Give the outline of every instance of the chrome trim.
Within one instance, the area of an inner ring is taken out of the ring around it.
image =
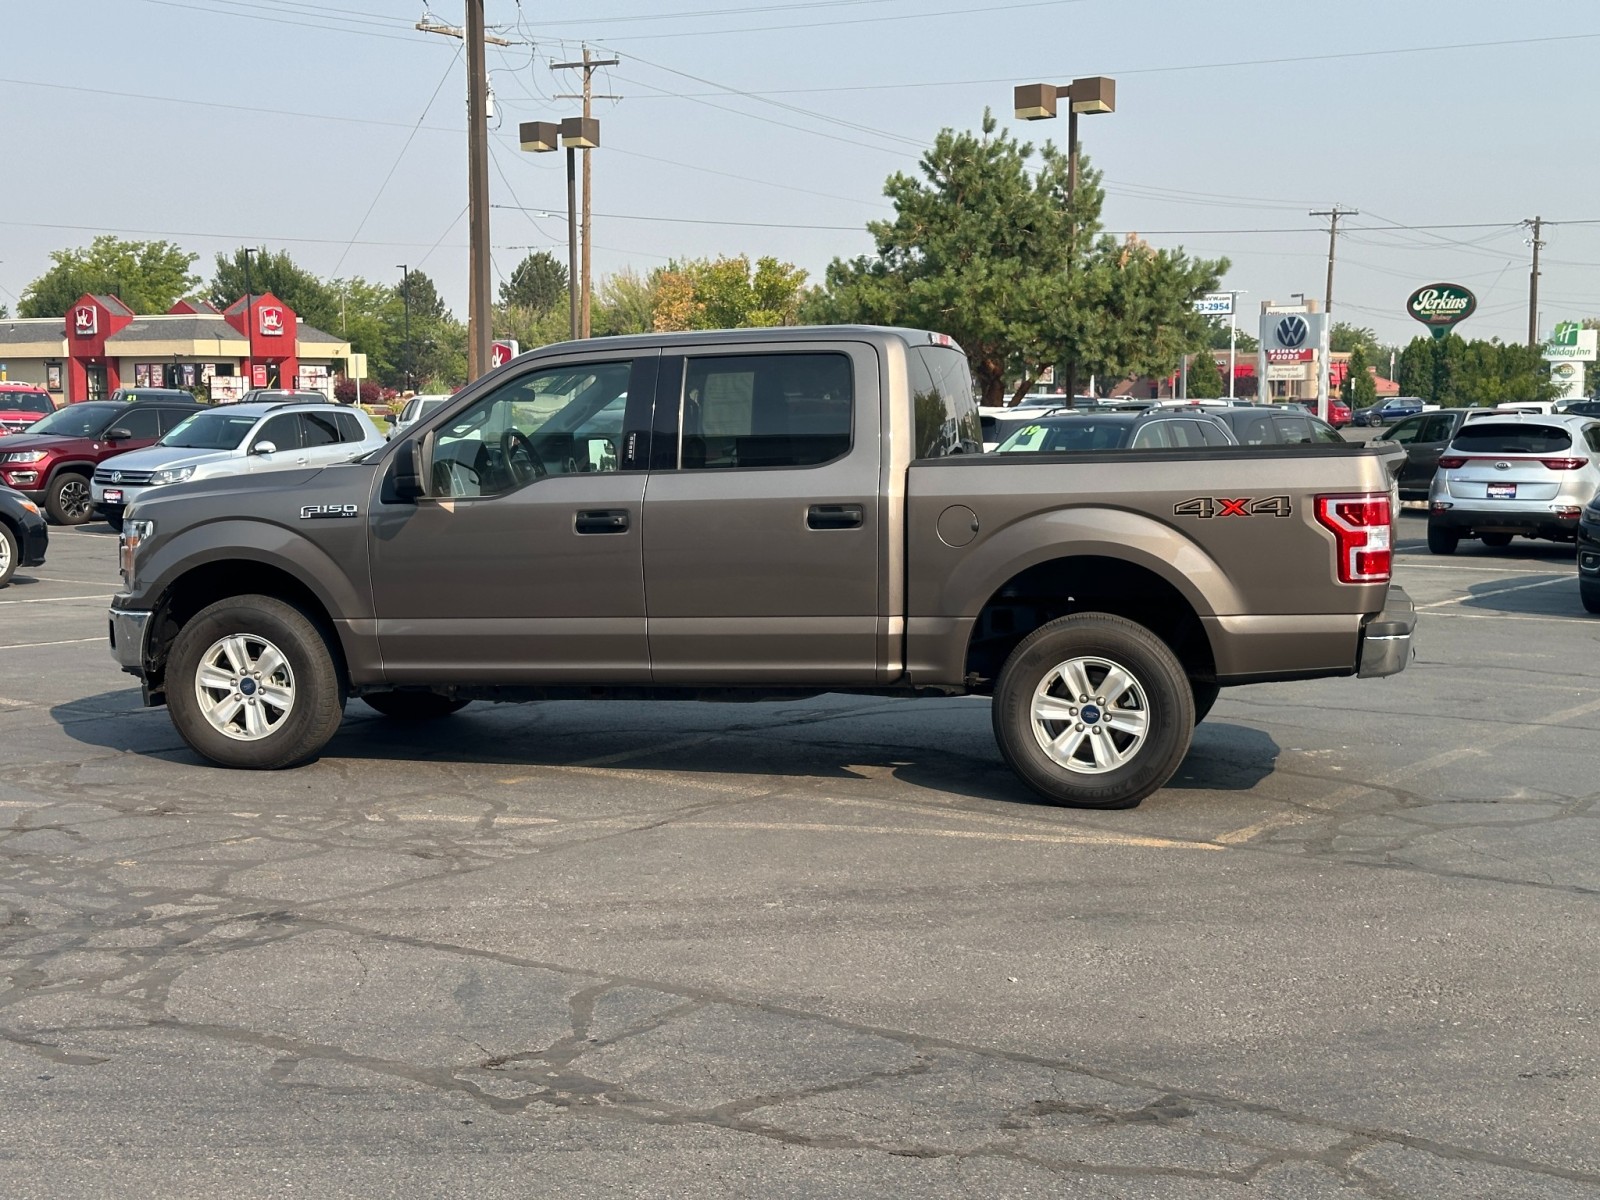
[[[1417,621],[1415,607],[1407,594],[1401,588],[1390,586],[1384,610],[1363,628],[1360,646],[1358,677],[1371,678],[1390,676],[1403,671],[1407,665],[1411,654],[1411,640]]]
[[[111,655],[124,671],[136,675],[143,676],[145,636],[152,613],[148,611],[128,610],[113,608],[109,610],[109,634]]]

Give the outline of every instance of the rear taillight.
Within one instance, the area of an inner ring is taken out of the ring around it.
[[[1575,457],[1566,458],[1547,458],[1539,460],[1543,465],[1552,470],[1576,470],[1588,465],[1589,461],[1587,458]]]
[[[1392,562],[1391,535],[1392,510],[1387,494],[1317,496],[1315,503],[1316,518],[1337,538],[1337,571],[1340,582],[1350,584],[1385,582],[1390,579]]]
[[[1467,457],[1459,456],[1442,456],[1438,461],[1439,468],[1449,470],[1458,469],[1464,466],[1470,461]]]

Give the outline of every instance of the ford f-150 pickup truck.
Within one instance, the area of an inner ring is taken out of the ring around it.
[[[549,345],[488,373],[393,442],[346,465],[162,487],[128,510],[119,549],[124,583],[110,610],[111,652],[199,755],[232,768],[287,768],[317,755],[334,735],[349,695],[396,719],[442,718],[475,699],[624,698],[792,698],[832,691],[904,695],[989,694],[1001,753],[1027,785],[1055,802],[1098,807],[1132,806],[1170,779],[1220,686],[1324,676],[1394,674],[1406,665],[1415,611],[1390,580],[1396,452],[1345,444],[984,456],[966,358],[947,336],[906,329],[819,327],[638,336]]]

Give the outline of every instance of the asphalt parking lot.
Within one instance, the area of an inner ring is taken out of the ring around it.
[[[1570,548],[1529,543],[1432,559],[1410,515],[1398,577],[1424,612],[1416,661],[1397,679],[1261,686],[1224,693],[1174,784],[1131,812],[1086,813],[1036,804],[998,759],[984,702],[829,698],[786,705],[478,705],[424,732],[394,727],[354,702],[330,753],[308,768],[264,776],[203,767],[107,656],[103,609],[114,582],[114,540],[102,525],[55,531],[49,561],[0,594],[0,1189],[5,1197],[569,1196],[576,1197],[908,1196],[1559,1198],[1600,1195],[1596,934],[1600,622],[1580,610]]]

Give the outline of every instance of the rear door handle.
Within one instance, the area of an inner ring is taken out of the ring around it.
[[[576,513],[575,522],[575,530],[577,534],[607,534],[626,533],[629,527],[629,514],[627,510],[581,510]]]
[[[807,517],[808,528],[815,530],[853,529],[862,527],[864,520],[864,510],[862,505],[813,505],[808,508]]]

